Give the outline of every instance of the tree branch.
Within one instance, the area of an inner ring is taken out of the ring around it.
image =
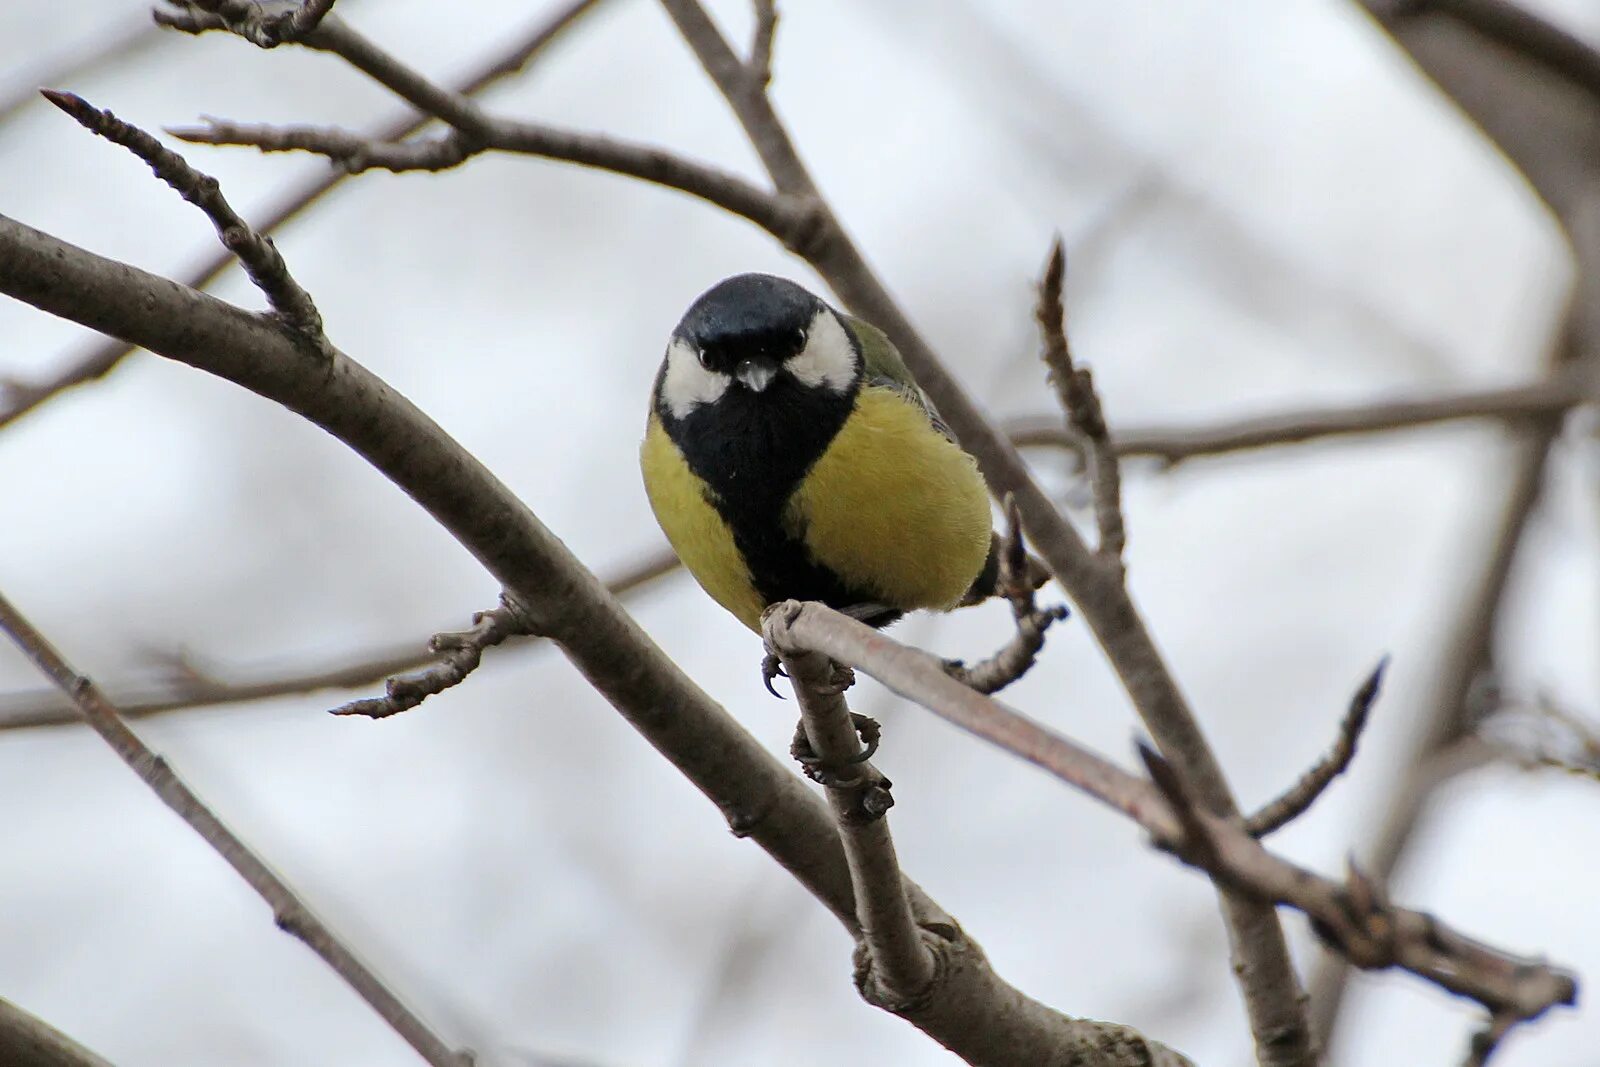
[[[103,339],[60,370],[40,381],[22,382],[12,379],[0,384],[0,430],[67,389],[105,376],[135,349],[115,340]],[[598,4],[599,0],[574,0],[539,22],[505,51],[493,55],[453,87],[462,95],[475,95],[508,76],[520,72]],[[259,232],[270,233],[298,216],[348,176],[348,172],[332,169],[325,175],[311,179],[285,193],[274,206],[260,213]],[[206,287],[236,261],[231,252],[223,248],[181,278],[181,283],[197,289]],[[412,135],[434,120],[431,115],[406,114],[381,125],[367,136],[379,141],[393,141]]]
[[[255,0],[166,0],[179,9],[175,11],[157,10],[154,17],[159,24],[194,32],[204,29],[226,29],[264,49],[302,40],[314,32],[328,15],[337,0],[302,0],[293,9],[268,12],[265,5]]]
[[[414,639],[347,656],[333,666],[318,664],[286,671],[279,667],[258,678],[219,676],[219,672],[183,653],[172,658],[181,671],[173,682],[142,692],[129,687],[112,686],[112,699],[126,719],[216,705],[243,703],[328,689],[355,689],[379,682],[390,676],[437,664],[441,654]],[[45,726],[82,724],[72,703],[60,701],[58,690],[24,692],[0,695],[0,731]],[[678,569],[682,564],[668,548],[643,559],[605,583],[608,591],[619,599]],[[544,640],[537,636],[512,637],[506,643],[517,648],[538,647]],[[119,687],[129,690],[126,696],[118,693]]]
[[[13,1067],[112,1067],[111,1063],[85,1048],[69,1037],[8,1001],[0,997],[0,1062]]]
[[[1245,821],[1245,830],[1253,837],[1260,838],[1271,834],[1307,811],[1335,779],[1347,769],[1355,754],[1357,744],[1379,692],[1383,675],[1389,660],[1384,657],[1353,696],[1343,721],[1333,749],[1322,758],[1286,792],[1250,816]]]
[[[1519,4],[1504,0],[1427,0],[1419,5],[1450,16],[1496,42],[1528,58],[1585,90],[1600,104],[1600,53],[1577,37]],[[1403,17],[1404,3],[1387,0],[1398,9],[1390,18]]]
[[[892,1011],[899,1005],[913,1004],[925,995],[935,976],[935,959],[913,917],[885,815],[892,802],[889,783],[866,759],[842,691],[832,666],[821,654],[779,652],[790,679],[801,714],[801,734],[819,769],[838,826],[854,890],[856,913],[860,927],[855,982],[865,1000]]]
[[[237,257],[251,281],[266,297],[276,315],[314,347],[327,348],[320,315],[310,295],[293,279],[271,239],[258,234],[229,205],[215,179],[192,168],[182,157],[162,146],[153,136],[116,118],[110,111],[98,109],[74,94],[46,89],[41,94],[91,132],[125,148],[146,162],[155,175],[208,216],[225,247]]]
[[[299,413],[355,450],[423,507],[486,567],[539,632],[547,634],[623,717],[717,806],[736,835],[752,838],[836,916],[853,936],[859,933],[848,869],[829,810],[660,650],[570,552],[512,493],[410,402],[337,350],[330,364],[314,359],[263,318],[191,289],[81,249],[0,215],[0,292],[233,382]],[[906,883],[914,912],[924,929],[935,923],[948,939],[939,943],[940,977],[928,997],[899,1014],[968,1061],[1018,1066],[1078,1062],[1097,1067],[1174,1066],[1188,1061],[1126,1027],[1068,1017],[1028,997],[995,974],[977,944],[917,887]]]
[[[9,601],[0,594],[0,626],[31,661],[72,699],[88,723],[144,782],[256,891],[272,910],[277,925],[306,944],[362,997],[397,1033],[434,1067],[470,1067],[470,1057],[452,1050],[371,971],[303,903],[288,884],[280,878],[181,781],[166,762],[141,741],[89,679],[77,673]]]
[[[790,603],[770,612],[767,637],[781,652],[813,651],[864,673],[950,722],[1032,763],[1133,820],[1151,834],[1157,846],[1256,900],[1292,906],[1308,915],[1321,935],[1360,967],[1399,967],[1451,992],[1480,1002],[1493,1016],[1532,1021],[1553,1006],[1574,1003],[1577,981],[1565,972],[1476,943],[1428,915],[1391,906],[1369,881],[1355,873],[1341,886],[1269,853],[1236,822],[1205,810],[1174,764],[1145,748],[1154,782],[1135,777],[1080,746],[946,676],[938,660],[819,604]]]
[[[332,709],[331,714],[339,716],[358,716],[376,719],[385,718],[417,707],[426,699],[460,683],[479,666],[485,650],[503,643],[509,638],[528,633],[513,607],[508,602],[499,607],[476,613],[468,631],[436,633],[429,641],[428,650],[439,657],[438,661],[418,671],[393,676],[386,680],[384,696],[358,699]]]
[[[1555,415],[1582,404],[1595,402],[1578,373],[1562,368],[1545,381],[1522,385],[1455,392],[1436,396],[1364,402],[1349,406],[1307,408],[1219,422],[1209,426],[1183,427],[1144,426],[1120,430],[1112,444],[1120,457],[1152,457],[1169,466],[1193,458],[1316,441],[1326,438],[1404,431],[1456,420],[1495,419],[1512,422]],[[1059,416],[1032,416],[1006,421],[1005,428],[1016,447],[1059,447],[1082,451],[1081,439],[1060,425]]]
[[[1059,236],[1053,242],[1044,277],[1040,284],[1035,315],[1044,341],[1042,358],[1048,369],[1048,376],[1069,426],[1086,447],[1098,535],[1096,552],[1106,565],[1121,571],[1126,537],[1121,501],[1121,482],[1117,451],[1113,445],[1089,368],[1076,367],[1066,336],[1063,290],[1066,270],[1065,249]]]

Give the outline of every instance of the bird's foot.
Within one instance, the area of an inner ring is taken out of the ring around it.
[[[800,765],[807,777],[821,785],[833,787],[844,787],[860,783],[859,766],[871,759],[878,749],[881,739],[881,724],[871,717],[852,712],[851,721],[864,747],[862,751],[845,762],[843,766],[829,764],[815,753],[802,723],[797,726],[791,748],[791,755]]]

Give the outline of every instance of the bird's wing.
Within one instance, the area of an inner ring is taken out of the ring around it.
[[[855,335],[862,351],[865,384],[893,390],[905,400],[922,410],[934,428],[947,439],[955,441],[954,436],[930,400],[919,386],[897,350],[882,331],[861,319],[845,316],[845,320]]]

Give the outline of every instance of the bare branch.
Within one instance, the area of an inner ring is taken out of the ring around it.
[[[1035,561],[1028,555],[1014,499],[1008,495],[1002,504],[1006,520],[1006,533],[999,551],[1000,571],[996,587],[1010,605],[1017,630],[1009,642],[992,657],[969,667],[960,661],[946,661],[946,673],[979,692],[992,695],[1020,678],[1032,667],[1044,645],[1045,633],[1051,625],[1069,616],[1066,605],[1054,605],[1042,608],[1037,605],[1036,589],[1042,583],[1035,581]]]
[[[1121,481],[1117,453],[1112,443],[1090,370],[1075,365],[1065,332],[1064,287],[1066,265],[1064,245],[1059,236],[1054,240],[1045,273],[1039,287],[1036,317],[1044,343],[1041,356],[1048,369],[1048,376],[1070,427],[1086,444],[1098,535],[1097,556],[1120,571],[1126,538],[1121,502]]]
[[[224,246],[236,255],[252,282],[264,293],[275,313],[309,344],[326,350],[327,344],[320,315],[310,295],[294,281],[271,239],[257,233],[229,205],[215,179],[192,168],[183,158],[160,144],[153,136],[115,117],[110,111],[98,109],[74,94],[43,89],[43,96],[92,132],[129,150],[147,163],[155,174],[187,201],[200,208],[212,222]]]
[[[112,1067],[111,1063],[85,1048],[47,1023],[0,997],[0,1062],[13,1067]]]
[[[856,912],[861,931],[857,953],[856,984],[866,1001],[888,1009],[915,1002],[925,994],[935,975],[935,961],[914,919],[885,815],[890,804],[889,783],[867,760],[834,669],[825,656],[812,653],[779,652],[800,706],[802,737],[825,773],[817,776],[826,784],[830,805],[837,820],[854,891]],[[764,626],[784,625],[768,620]]]
[[[330,12],[336,0],[301,0],[298,6],[288,10],[267,11],[267,6],[255,0],[168,0],[176,10],[157,9],[154,14],[158,24],[193,33],[223,28],[266,50],[284,43],[300,41],[313,32]]]
[[[208,706],[243,703],[328,689],[353,689],[370,685],[391,676],[437,663],[440,654],[413,639],[374,650],[348,655],[335,665],[317,664],[285,671],[280,665],[256,678],[229,676],[204,663],[196,664],[189,653],[172,657],[184,668],[175,680],[141,693],[131,687],[111,687],[114,701],[125,718],[137,718],[160,713]],[[54,689],[44,693],[24,692],[0,696],[0,730],[82,723],[70,702],[62,703]],[[680,568],[679,560],[669,548],[644,558],[606,583],[607,590],[619,599]],[[512,637],[506,642],[510,647],[531,648],[543,644],[543,637]],[[127,688],[130,695],[119,695],[118,688]]]
[[[779,17],[775,0],[753,0],[754,17],[755,21],[747,65],[752,79],[764,90],[772,80],[773,47]]]
[[[947,677],[936,657],[904,645],[820,604],[789,604],[769,615],[767,637],[780,651],[815,651],[869,676],[948,721],[1019,756],[1139,823],[1161,848],[1257,900],[1292,906],[1308,915],[1318,932],[1358,966],[1371,969],[1399,967],[1454,993],[1478,1001],[1494,1015],[1529,1021],[1576,998],[1576,983],[1571,974],[1476,943],[1428,915],[1392,906],[1370,881],[1355,873],[1342,886],[1267,852],[1234,821],[1206,811],[1176,765],[1147,748],[1142,751],[1153,780],[1137,778],[1060,735]]]
[[[651,146],[539,124],[496,118],[486,120],[481,140],[469,140],[456,131],[436,137],[404,141],[371,139],[330,127],[246,125],[208,117],[204,126],[170,128],[170,134],[193,143],[252,146],[264,151],[304,150],[324,155],[353,173],[374,167],[398,172],[444,170],[488,149],[569,162],[611,172],[682,191],[746,219],[785,239],[798,239],[810,222],[809,204],[770,193],[735,175]]]
[[[528,632],[511,604],[505,603],[500,607],[476,613],[468,631],[436,633],[429,641],[428,649],[440,657],[439,661],[413,673],[395,675],[387,680],[383,697],[357,699],[332,709],[331,713],[340,716],[361,716],[376,719],[384,718],[415,708],[428,698],[460,683],[480,664],[484,650],[499,645],[511,637]]]
[[[1600,103],[1600,52],[1523,5],[1506,0],[1427,0],[1426,5],[1413,5],[1403,0],[1372,0],[1366,4],[1384,19],[1404,19],[1418,7],[1426,7],[1453,18],[1502,45],[1533,60],[1552,72],[1583,88]]]
[[[277,925],[306,944],[354,989],[397,1033],[434,1067],[470,1067],[471,1057],[455,1051],[400,1000],[398,996],[322,923],[279,876],[238,837],[178,778],[166,761],[143,743],[89,678],[79,675],[11,603],[0,594],[0,626],[35,665],[73,699],[85,720],[140,778],[260,895],[272,910]]]
[[[101,340],[83,355],[69,362],[64,368],[37,382],[6,381],[0,388],[0,429],[67,389],[105,376],[134,350],[118,340]],[[600,0],[575,0],[539,22],[507,49],[492,56],[454,86],[455,91],[469,97],[522,70],[595,6]],[[295,218],[348,176],[346,171],[333,170],[286,191],[273,207],[261,212],[257,227],[260,233],[269,233]],[[383,143],[411,136],[433,120],[431,115],[403,114],[367,134],[372,139]],[[221,275],[236,259],[224,249],[181,278],[182,284],[201,289]]]
[[[1531,417],[1546,417],[1594,400],[1577,373],[1562,369],[1543,382],[1441,394],[1437,396],[1367,402],[1346,406],[1293,410],[1193,427],[1136,426],[1119,431],[1112,444],[1120,457],[1152,457],[1170,465],[1193,458],[1316,441],[1330,437],[1365,435],[1414,429],[1451,421],[1474,419],[1522,420]],[[1055,415],[1011,419],[1004,426],[1017,447],[1061,447],[1082,451],[1081,438],[1062,426]]]
[[[1333,749],[1321,758],[1294,786],[1245,820],[1245,829],[1252,837],[1261,838],[1276,831],[1308,810],[1334,780],[1347,769],[1355,754],[1358,741],[1380,690],[1382,678],[1389,661],[1385,655],[1352,697]]]
[[[421,505],[484,564],[538,630],[549,635],[619,713],[717,806],[736,835],[753,839],[836,916],[852,937],[859,933],[850,878],[835,825],[826,806],[678,668],[522,502],[419,410],[356,362],[336,351],[332,368],[315,360],[259,316],[124,264],[105,259],[0,215],[0,292],[234,382],[297,412],[353,448]],[[968,1061],[1022,1067],[1063,1060],[1108,1067],[1176,1067],[1189,1061],[1126,1027],[1065,1016],[1027,996],[996,975],[979,946],[918,887],[905,886],[921,928],[938,931],[939,980],[924,999],[898,1013]]]

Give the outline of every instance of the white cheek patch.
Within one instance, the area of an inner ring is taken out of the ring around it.
[[[833,392],[842,394],[848,391],[856,375],[857,358],[854,347],[838,317],[825,308],[816,314],[807,330],[807,341],[803,351],[785,362],[784,367],[801,383],[812,388],[825,387]]]
[[[713,403],[722,397],[731,382],[731,376],[708,370],[702,366],[694,349],[682,339],[674,339],[669,345],[661,391],[662,397],[674,418],[682,420],[700,406]]]

